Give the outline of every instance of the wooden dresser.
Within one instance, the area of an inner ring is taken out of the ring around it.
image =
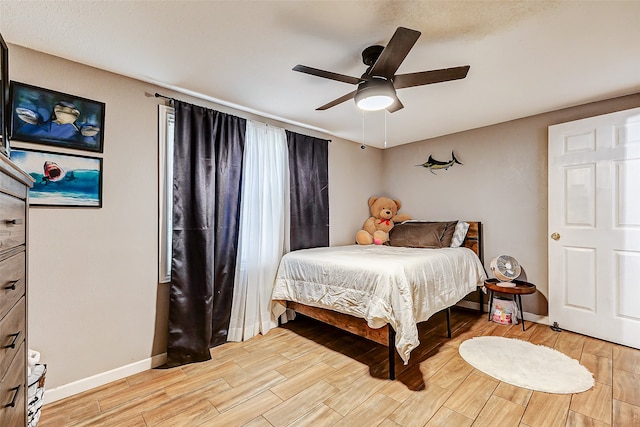
[[[33,184],[31,177],[20,170],[4,156],[0,155],[0,427],[25,426],[27,422],[27,338],[27,275],[26,271],[27,253],[28,190]]]

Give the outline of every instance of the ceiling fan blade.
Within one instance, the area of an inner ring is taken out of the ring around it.
[[[467,65],[465,66],[420,72],[398,75],[394,77],[394,88],[399,89],[442,82],[460,79],[464,79],[466,76],[471,66]]]
[[[333,107],[353,98],[356,92],[355,90],[351,92],[326,104],[322,106],[317,108],[316,110],[325,110],[329,108]]]
[[[318,69],[302,65],[296,65],[292,70],[316,76],[324,78],[338,81],[355,85],[359,84],[362,80],[358,78],[336,73]]]
[[[394,102],[391,106],[387,108],[387,110],[389,113],[393,113],[405,107],[397,97],[396,98]]]
[[[369,72],[369,75],[376,76],[382,76],[391,79],[407,55],[414,45],[421,34],[419,31],[409,29],[402,27],[398,27],[396,31],[387,45],[382,52]]]

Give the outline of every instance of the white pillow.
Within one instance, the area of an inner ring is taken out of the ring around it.
[[[467,232],[469,228],[469,224],[463,221],[459,221],[456,226],[452,239],[450,247],[456,248],[461,246],[466,236]]]

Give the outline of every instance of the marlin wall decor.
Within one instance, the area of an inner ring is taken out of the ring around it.
[[[442,169],[446,170],[450,167],[457,163],[458,164],[463,165],[455,156],[454,152],[452,150],[452,159],[448,161],[440,161],[436,160],[430,155],[427,161],[422,164],[415,166],[421,166],[427,168],[431,173],[435,174],[434,170]]]

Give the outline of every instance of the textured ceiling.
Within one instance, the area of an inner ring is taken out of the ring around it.
[[[206,1],[0,1],[0,31],[7,42],[104,69],[258,114],[315,129],[355,141],[379,147],[394,146],[593,101],[640,92],[640,1]],[[405,73],[466,65],[471,66],[467,79],[399,90],[398,95],[406,108],[390,115],[383,112],[361,113],[350,100],[324,112],[314,109],[352,90],[356,87],[291,71],[296,63],[358,77],[366,68],[361,61],[361,51],[371,44],[386,44],[399,25],[423,32],[397,73]]]

